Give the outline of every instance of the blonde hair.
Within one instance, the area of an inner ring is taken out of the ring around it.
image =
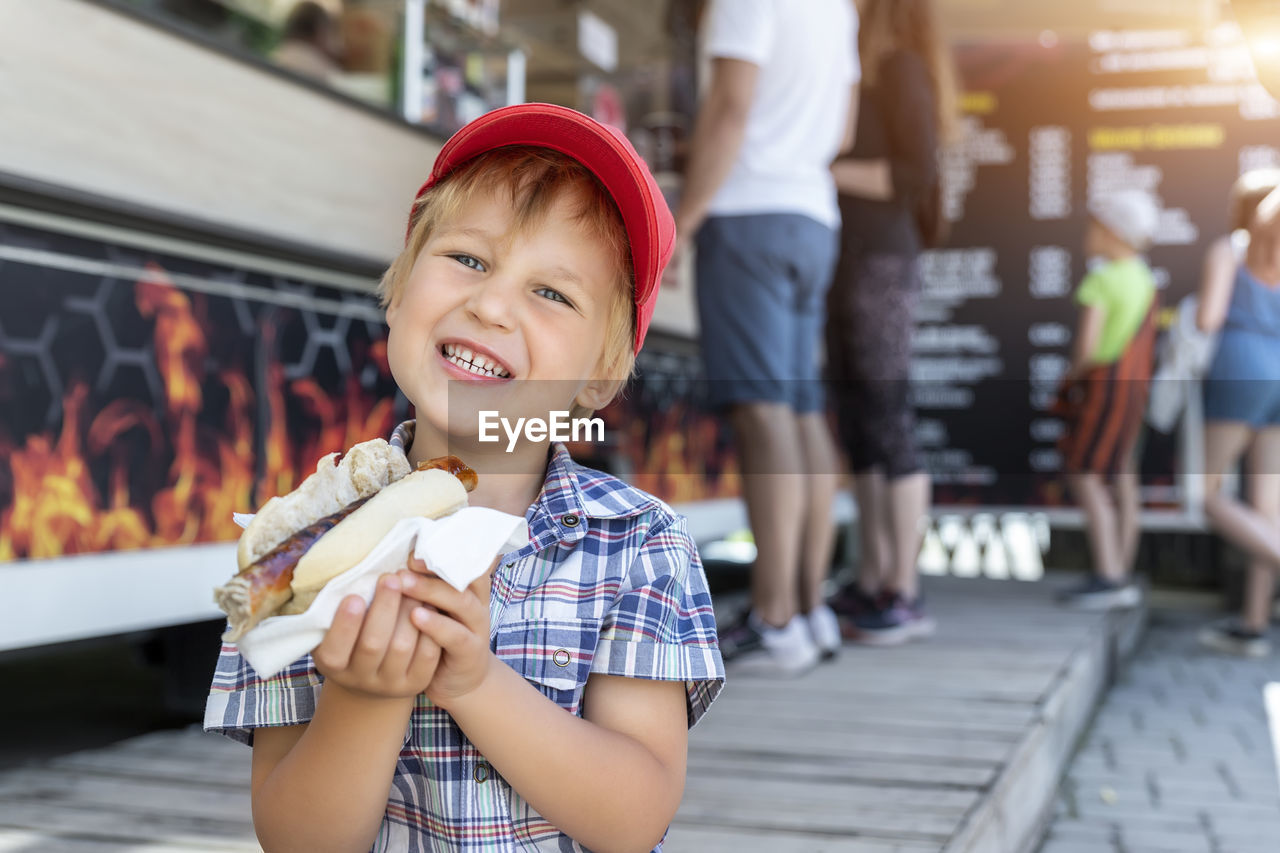
[[[518,233],[542,223],[558,200],[569,199],[571,219],[617,259],[618,274],[609,308],[605,345],[599,366],[603,375],[624,384],[634,371],[635,353],[634,273],[626,231],[618,207],[599,179],[577,160],[549,149],[530,146],[508,146],[489,151],[461,165],[415,201],[407,244],[384,274],[378,288],[380,303],[385,308],[398,298],[423,247],[442,224],[457,217],[468,200],[484,193],[506,194],[514,211],[514,227]],[[590,413],[577,407],[574,416]]]
[[[1233,185],[1230,195],[1231,232],[1248,229],[1258,208],[1265,199],[1280,186],[1280,169],[1276,168],[1253,169],[1241,175]]]
[[[926,64],[934,95],[935,119],[939,137],[944,143],[954,141],[959,134],[958,109],[959,98],[955,71],[949,49],[940,29],[932,0],[868,0],[860,15],[859,34],[859,52],[862,68],[862,84],[873,87],[878,80],[883,60],[897,49],[910,50],[918,54]]]

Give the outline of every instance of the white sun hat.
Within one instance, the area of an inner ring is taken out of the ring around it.
[[[1144,251],[1149,248],[1158,231],[1160,212],[1158,203],[1151,193],[1135,189],[1127,189],[1097,195],[1089,204],[1089,213],[1098,222],[1136,251]]]

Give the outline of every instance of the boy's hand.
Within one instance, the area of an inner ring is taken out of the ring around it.
[[[489,646],[490,621],[489,616],[490,573],[486,573],[461,593],[432,573],[423,561],[410,558],[410,571],[399,574],[403,596],[428,606],[412,610],[412,623],[442,650],[439,664],[427,688],[428,699],[448,711],[451,704],[477,688],[488,675],[495,658]]]
[[[367,607],[359,596],[348,596],[342,603],[323,641],[312,653],[317,670],[327,679],[353,692],[375,698],[408,698],[423,692],[432,680],[441,656],[440,647],[429,637],[420,632],[411,618],[416,606],[415,601],[401,594],[401,580],[396,574],[380,578],[373,600]]]

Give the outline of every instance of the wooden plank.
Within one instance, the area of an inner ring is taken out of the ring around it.
[[[802,702],[797,702],[794,694],[767,690],[752,690],[736,681],[729,692],[722,694],[722,703],[715,706],[717,715],[730,708],[735,713],[760,713],[773,715],[778,719],[789,719],[798,714],[821,714],[859,720],[876,719],[973,722],[982,726],[1022,728],[1040,715],[1040,707],[1031,703],[1013,703],[961,697],[942,703],[907,695],[883,695],[875,693],[870,687],[854,702],[846,695],[831,695],[821,691],[806,693]]]
[[[1009,678],[994,673],[985,679],[955,677],[941,671],[900,674],[884,671],[874,674],[870,671],[863,677],[856,677],[855,673],[841,673],[839,678],[820,668],[803,676],[789,680],[785,689],[797,694],[845,697],[849,702],[866,697],[893,697],[914,696],[918,701],[968,699],[1036,704],[1053,681],[1049,676],[1034,680]],[[725,691],[727,697],[748,697],[764,693],[775,693],[779,688],[776,682],[744,676],[728,682]]]
[[[690,749],[688,764],[688,777],[717,779],[735,776],[746,778],[773,777],[817,781],[916,786],[929,789],[947,787],[955,788],[982,789],[991,783],[1000,765],[995,762],[984,764],[949,764],[926,759],[898,758],[887,760],[863,758],[838,758],[777,755],[763,756],[732,751],[715,751],[700,749]]]
[[[812,706],[807,703],[788,714],[788,724],[833,733],[857,731],[904,735],[929,734],[941,737],[959,736],[1001,743],[1011,743],[1019,737],[1029,723],[1025,721],[1017,725],[1008,724],[999,726],[963,719],[939,717],[932,719],[917,719],[872,713],[848,711],[842,714],[838,707],[826,706]],[[722,710],[717,709],[717,717],[721,722],[748,727],[772,724],[776,726],[779,717],[768,710],[748,703],[728,705]]]
[[[948,814],[914,814],[904,809],[869,809],[851,805],[822,812],[792,811],[762,807],[757,803],[743,803],[731,798],[710,798],[684,801],[676,819],[685,824],[699,824],[713,823],[751,830],[768,830],[833,835],[869,835],[913,841],[944,842],[954,830],[958,817]]]
[[[987,671],[994,667],[1034,672],[1061,665],[1064,651],[1059,643],[1052,648],[1021,652],[1011,651],[1006,644],[984,644],[972,642],[966,635],[944,645],[932,643],[909,644],[893,647],[876,648],[847,644],[841,649],[844,653],[832,664],[823,665],[829,669],[864,666],[878,668],[886,665],[937,666]]]
[[[691,732],[686,793],[665,849],[678,853],[779,851],[849,853],[1028,853],[1028,832],[1051,801],[1054,779],[1089,708],[1118,622],[1097,615],[1066,613],[1049,605],[1044,588],[1009,590],[982,583],[965,586],[950,602],[934,598],[945,633],[932,643],[888,649],[847,648],[837,661],[788,682],[732,678],[714,711]],[[0,774],[0,823],[16,841],[43,832],[23,849],[80,852],[95,838],[109,851],[154,851],[255,850],[247,794],[251,751],[226,739],[191,729],[155,733],[101,750],[57,758],[43,767]]]
[[[945,848],[946,853],[999,853],[1029,851],[1035,848],[1049,815],[1057,787],[1077,741],[1113,674],[1111,670],[1137,646],[1134,635],[1145,623],[1145,609],[1109,614],[1087,645],[1074,651],[1044,707],[1043,721],[1029,729],[1022,743],[1013,751],[990,790],[957,829]]]
[[[917,813],[960,814],[975,804],[979,792],[973,790],[949,789],[925,789],[918,787],[848,783],[829,783],[777,778],[760,778],[746,779],[730,776],[715,778],[696,776],[688,779],[685,790],[686,799],[705,801],[723,798],[733,799],[744,804],[757,803],[763,808],[774,808],[798,811],[825,811],[850,806],[866,809],[910,810]]]
[[[736,726],[729,722],[719,723],[710,715],[692,734],[690,740],[691,747],[729,749],[740,747],[759,754],[806,755],[848,758],[878,757],[883,758],[905,757],[972,762],[998,762],[1006,759],[1010,746],[964,738],[945,738],[918,736],[907,737],[855,731],[834,739],[830,733],[799,729],[780,730],[777,726]]]
[[[249,748],[220,734],[208,733],[197,727],[182,729],[172,729],[153,732],[130,739],[114,745],[109,748],[130,751],[159,751],[172,754],[176,751],[182,754],[205,756],[249,755]]]
[[[222,736],[195,731],[184,732],[159,732],[128,740],[105,748],[103,752],[114,755],[124,762],[134,755],[156,757],[180,758],[195,763],[216,763],[226,767],[246,766],[251,760],[252,749]],[[155,735],[166,735],[162,739]]]
[[[673,825],[663,846],[665,853],[938,853],[941,847],[937,843],[896,841],[889,839],[844,836],[833,837],[804,833],[782,833],[758,830],[748,831],[727,827],[697,826],[678,823]]]
[[[83,809],[71,805],[26,801],[20,802],[7,799],[0,801],[0,827],[44,833],[53,836],[95,839],[117,843],[149,843],[156,842],[192,846],[198,849],[259,850],[247,810],[234,821],[201,816],[160,815],[144,810]],[[31,851],[43,851],[43,847],[32,847]]]
[[[1031,675],[999,672],[999,668],[977,674],[949,670],[942,666],[896,670],[888,663],[873,668],[844,670],[820,668],[789,682],[789,686],[803,690],[808,694],[836,697],[853,695],[884,694],[915,698],[920,701],[932,696],[979,698],[995,697],[1006,701],[1026,697],[1025,701],[1034,702],[1053,680],[1058,668]],[[773,692],[778,688],[774,684],[771,689],[757,679],[743,677],[731,682],[732,688],[745,692]]]
[[[1033,705],[1059,672],[1058,667],[1034,677],[1005,675],[997,668],[981,673],[958,673],[939,668],[918,667],[896,672],[887,664],[883,667],[863,671],[823,668],[787,682],[785,689],[794,696],[802,691],[805,698],[850,702],[851,697],[876,696],[895,697],[900,704],[926,705],[937,699],[997,702],[1021,701]],[[749,675],[728,681],[725,696],[741,696],[747,701],[770,696],[783,698],[779,685]]]
[[[201,839],[174,839],[150,841],[122,840],[93,836],[82,837],[26,830],[10,830],[0,829],[0,853],[261,853],[261,847],[252,842],[237,844],[233,842],[207,842]]]
[[[15,803],[62,804],[84,809],[100,809],[117,811],[123,814],[213,818],[232,822],[246,818],[250,813],[250,796],[247,784],[238,790],[205,786],[196,781],[183,784],[171,780],[149,781],[83,775],[48,769],[20,769],[0,777],[0,799]]]
[[[247,752],[243,759],[232,762],[194,762],[185,757],[139,753],[121,755],[109,750],[79,752],[53,760],[46,765],[50,769],[64,772],[140,780],[167,781],[183,784],[196,783],[203,786],[226,787],[240,789],[249,783],[251,766]]]
[[[878,723],[915,726],[920,725],[964,731],[1021,731],[1041,717],[1040,707],[1029,704],[955,701],[946,703],[932,702],[895,703],[831,701],[818,695],[797,708],[787,707],[794,702],[768,700],[726,703],[724,708],[716,707],[716,713],[741,719],[768,718],[775,720],[845,720],[853,727]]]

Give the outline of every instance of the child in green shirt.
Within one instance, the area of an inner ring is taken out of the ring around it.
[[[1081,311],[1070,365],[1059,405],[1069,424],[1060,447],[1069,487],[1084,513],[1093,561],[1093,575],[1082,585],[1063,596],[1066,603],[1089,610],[1136,606],[1141,594],[1131,577],[1138,542],[1139,484],[1134,453],[1145,410],[1154,349],[1156,292],[1154,277],[1141,255],[1150,245],[1158,228],[1159,209],[1150,194],[1133,189],[1101,196],[1092,202],[1084,250],[1097,263],[1075,294]]]

